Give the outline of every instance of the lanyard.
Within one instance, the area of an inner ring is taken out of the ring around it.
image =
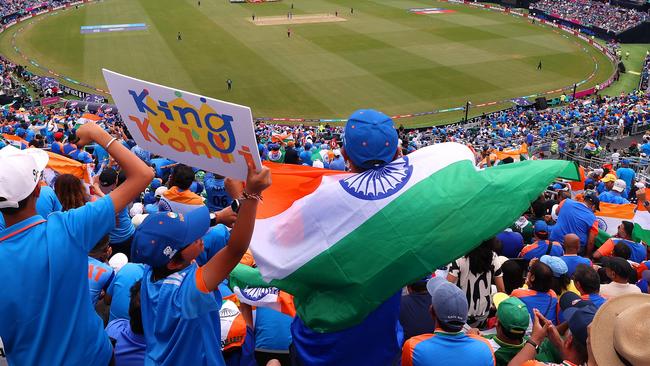
[[[26,226],[18,230],[8,234],[3,237],[0,237],[0,242],[1,242],[29,229],[33,227],[42,223],[46,222],[47,221],[43,219],[38,221],[37,221]]]

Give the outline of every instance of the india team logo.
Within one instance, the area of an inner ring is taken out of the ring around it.
[[[608,227],[607,222],[603,219],[601,217],[597,217],[598,227],[601,230],[606,232]]]
[[[368,170],[345,179],[341,180],[340,183],[344,190],[357,198],[365,200],[379,200],[391,196],[403,188],[409,180],[413,171],[413,166],[409,164],[408,156],[377,168]]]

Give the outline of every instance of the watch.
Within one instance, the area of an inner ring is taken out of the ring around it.
[[[647,200],[643,202],[643,205],[646,207],[650,206],[650,201]]]
[[[233,200],[230,207],[236,213],[238,213],[240,207],[240,203],[238,199],[233,199]]]
[[[530,339],[528,339],[527,338],[526,343],[529,344],[534,347],[535,352],[537,353],[539,348],[539,345]]]

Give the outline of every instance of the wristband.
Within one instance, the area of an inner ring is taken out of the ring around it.
[[[112,143],[113,144],[116,140],[117,142],[117,139],[113,137],[107,144],[105,148],[106,151],[108,151],[108,150]]]
[[[539,345],[530,339],[528,339],[527,341],[526,339],[526,344],[529,344],[534,347],[535,352],[537,353],[539,348]]]
[[[243,193],[242,191],[242,198],[241,196],[240,200],[255,200],[261,202],[263,201],[263,196],[260,194],[250,194],[244,191]]]

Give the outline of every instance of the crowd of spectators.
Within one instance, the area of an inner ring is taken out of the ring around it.
[[[33,11],[38,11],[50,7],[56,7],[68,3],[75,2],[72,0],[0,0],[0,18],[3,18],[13,16],[22,16],[30,14]]]
[[[633,239],[634,224],[623,220],[616,235],[598,243],[596,212],[601,204],[623,204],[634,200],[649,208],[644,189],[625,157],[587,173],[583,192],[572,191],[566,184],[557,183],[535,201],[511,227],[453,262],[405,288],[400,301],[383,304],[361,324],[341,332],[318,335],[287,314],[268,308],[254,308],[238,301],[226,279],[236,263],[255,263],[247,249],[259,196],[270,183],[269,171],[251,172],[245,186],[211,173],[205,173],[143,150],[132,141],[115,114],[98,115],[100,122],[79,123],[80,112],[58,108],[19,110],[6,107],[0,126],[6,137],[17,136],[28,143],[95,166],[91,184],[65,173],[43,186],[25,173],[44,169],[43,149],[7,146],[0,149],[0,242],[0,277],[23,288],[8,287],[0,301],[0,335],[10,364],[38,364],[45,359],[51,364],[88,363],[125,365],[197,363],[237,365],[342,365],[350,355],[332,352],[332,344],[351,341],[349,333],[374,340],[370,343],[355,339],[371,364],[435,365],[440,364],[476,365],[607,364],[617,353],[634,366],[648,357],[647,348],[635,348],[637,340],[613,329],[645,321],[640,316],[650,305],[648,290],[648,246]],[[359,172],[349,156],[354,153],[340,127],[278,126],[259,123],[256,128],[263,160]],[[575,104],[551,113],[572,125],[583,115],[607,120],[610,113],[623,115],[623,110],[646,114],[647,97],[628,96],[590,103],[587,111]],[[518,117],[517,127],[536,136],[556,128],[547,122],[549,111],[519,112],[496,117],[494,128],[489,117],[474,138],[487,133],[493,140],[511,129],[498,126]],[[427,144],[468,137],[462,126],[424,131],[434,137]],[[398,157],[418,148],[422,132],[394,130],[394,139],[405,139]],[[243,327],[219,335],[219,308],[241,320]],[[29,306],[15,306],[28,289],[45,295]],[[369,331],[382,324],[398,333],[386,338]],[[383,115],[377,134],[395,128],[389,117]],[[400,352],[387,352],[393,339],[405,339]],[[625,318],[611,316],[623,306],[632,310]],[[23,275],[48,272],[48,282],[38,275],[28,281]],[[54,316],[75,307],[74,317]],[[636,334],[645,339],[649,328],[643,325]],[[38,325],[24,322],[38,313]],[[152,244],[165,237],[166,248]],[[328,347],[316,346],[326,335]],[[578,123],[577,133],[586,133]],[[10,137],[5,143],[18,144]]]
[[[202,171],[150,153],[135,143],[118,115],[104,110],[89,117],[86,111],[59,106],[29,107],[6,105],[0,111],[0,276],[5,286],[0,301],[0,364],[178,365],[183,364],[234,365],[349,365],[362,354],[368,365],[647,365],[650,303],[648,245],[637,238],[633,221],[621,221],[614,236],[602,234],[597,216],[603,205],[637,204],[637,213],[650,212],[645,183],[630,166],[629,158],[650,154],[650,136],[622,152],[612,148],[604,165],[586,171],[578,187],[561,181],[551,184],[511,226],[457,259],[411,283],[356,325],[330,334],[309,329],[294,312],[261,306],[254,309],[240,297],[227,279],[235,265],[255,266],[255,258],[248,248],[256,223],[255,212],[272,180],[268,167],[256,172],[251,167],[245,183]],[[484,116],[475,122],[411,130],[395,126],[392,120],[380,112],[365,110],[365,117],[355,114],[354,123],[367,125],[362,132],[339,126],[283,126],[258,122],[255,128],[261,160],[357,173],[375,169],[429,145],[454,141],[473,147],[478,167],[515,163],[512,158],[498,158],[498,152],[529,147],[549,144],[548,154],[561,157],[570,152],[611,150],[601,144],[609,133],[625,135],[634,128],[650,125],[650,98],[642,92],[613,97],[571,100],[556,109],[540,110],[516,108]],[[91,175],[88,181],[67,173],[43,177],[49,160],[59,155],[87,165]],[[376,137],[393,148],[389,160],[348,144],[356,132],[371,141]],[[2,59],[2,89],[9,91],[33,77],[22,68]],[[468,222],[463,231],[482,222]]]
[[[588,0],[571,0],[567,1],[559,0],[541,0],[530,4],[530,8],[538,10],[559,18],[586,26],[593,26],[617,33],[619,33],[636,26],[648,20],[648,13],[634,9],[625,8],[613,5],[606,1]]]

